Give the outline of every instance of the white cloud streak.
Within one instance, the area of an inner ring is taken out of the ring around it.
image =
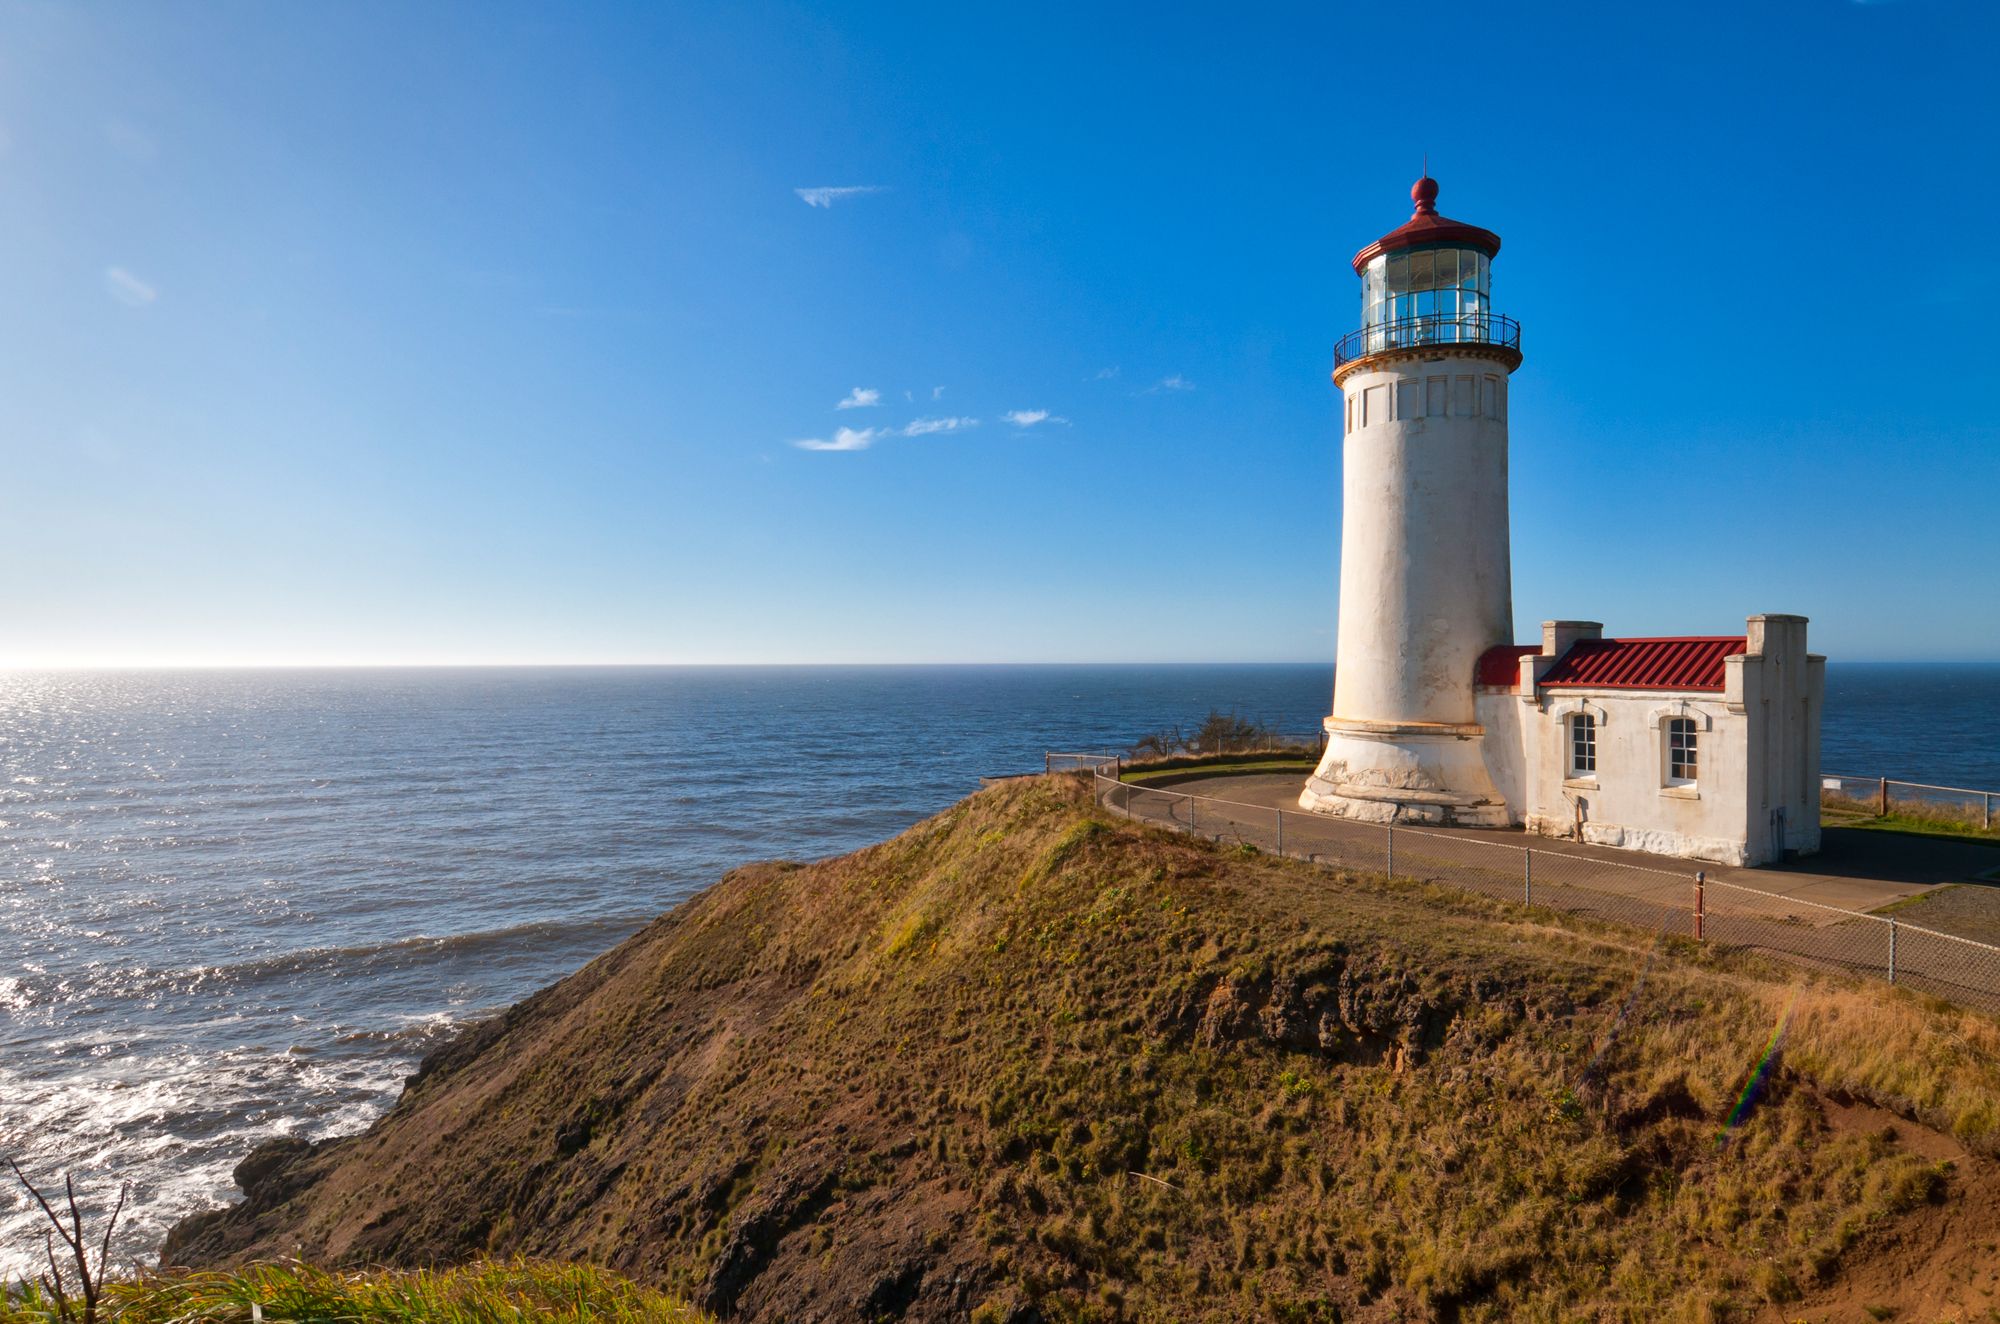
[[[855,387],[850,391],[849,395],[837,402],[835,408],[841,410],[879,406],[881,393],[879,389]]]
[[[1018,428],[1025,429],[1044,423],[1054,423],[1067,425],[1069,421],[1044,409],[1036,410],[1012,410],[1003,415],[1004,419]]]
[[[871,446],[876,438],[884,434],[882,429],[869,428],[858,430],[844,427],[837,430],[832,439],[807,439],[795,440],[791,444],[800,449],[819,452],[844,452],[865,450]]]
[[[1156,386],[1156,390],[1172,392],[1183,392],[1192,391],[1196,388],[1193,383],[1178,373],[1162,379]]]
[[[968,417],[920,417],[901,427],[879,427],[860,429],[842,427],[830,438],[812,438],[796,440],[789,444],[799,449],[816,452],[851,452],[869,449],[879,440],[896,437],[911,438],[954,433],[978,427],[980,419]]]
[[[138,308],[148,306],[157,300],[158,292],[154,287],[121,267],[112,266],[104,270],[103,279],[106,290],[113,298],[129,307]]]
[[[795,194],[811,208],[831,209],[835,202],[859,196],[887,191],[886,186],[842,186],[799,188],[794,189]]]
[[[907,438],[960,431],[978,426],[979,419],[966,417],[929,417],[914,420],[899,432]]]

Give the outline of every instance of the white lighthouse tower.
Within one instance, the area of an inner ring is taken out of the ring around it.
[[[1475,710],[1475,667],[1484,651],[1512,640],[1508,499],[1507,378],[1521,362],[1518,324],[1492,311],[1490,269],[1501,239],[1487,230],[1438,215],[1436,181],[1426,176],[1411,188],[1416,211],[1407,223],[1360,250],[1352,263],[1362,282],[1362,326],[1338,342],[1333,378],[1344,394],[1343,514],[1335,691],[1325,754],[1300,799],[1306,809],[1356,818],[1500,827],[1515,821],[1487,763],[1490,751]]]

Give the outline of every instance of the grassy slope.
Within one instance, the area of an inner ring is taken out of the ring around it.
[[[1983,826],[1983,818],[1978,808],[1968,805],[1926,804],[1907,800],[1894,800],[1887,815],[1876,814],[1877,801],[1827,794],[1822,796],[1822,825],[1976,841],[2000,846],[2000,825],[1989,828]]]
[[[236,1211],[183,1226],[173,1254],[193,1263],[276,1255],[412,1263],[509,1253],[591,1259],[752,1319],[999,1319],[1029,1300],[1049,1319],[1713,1318],[1852,1286],[1872,1240],[1905,1235],[1922,1259],[2000,1235],[2000,1213],[1961,1196],[2000,1184],[1988,1155],[2000,1148],[2000,1031],[1990,1019],[1613,930],[1415,888],[1347,878],[1102,819],[1067,780],[1034,779],[989,789],[884,845],[816,865],[742,869],[583,971],[446,1048],[381,1124],[266,1175]],[[1721,1122],[1787,1005],[1791,1026],[1771,1089],[1722,1145]],[[1913,1232],[1930,1199],[1958,1220],[1950,1237]]]
[[[439,1271],[333,1273],[293,1264],[255,1266],[240,1272],[152,1274],[109,1284],[99,1306],[105,1318],[128,1324],[243,1324],[256,1304],[266,1320],[308,1324],[516,1324],[523,1320],[611,1324],[711,1324],[711,1318],[669,1297],[584,1266],[513,1262]],[[41,1324],[56,1317],[56,1305],[33,1286],[0,1302],[0,1324]]]

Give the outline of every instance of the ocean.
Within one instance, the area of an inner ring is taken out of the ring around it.
[[[1330,700],[1330,665],[1255,665],[16,673],[0,676],[0,1149],[45,1182],[69,1170],[94,1194],[133,1183],[118,1258],[143,1261],[178,1216],[231,1199],[231,1166],[261,1140],[357,1130],[387,1106],[421,1055],[467,1020],[491,1013],[571,971],[740,862],[833,855],[886,837],[976,789],[980,776],[1039,769],[1044,750],[1124,748],[1141,735],[1223,709],[1300,735],[1314,731]],[[1823,735],[1825,770],[2000,790],[2000,666],[1833,665]],[[31,1271],[41,1246],[25,1195],[0,1194],[0,1279]]]

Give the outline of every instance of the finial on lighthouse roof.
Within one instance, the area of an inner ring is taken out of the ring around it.
[[[1415,207],[1415,215],[1436,214],[1435,202],[1439,191],[1438,182],[1426,174],[1411,187],[1411,197]]]
[[[1352,264],[1358,274],[1371,259],[1387,252],[1429,246],[1452,245],[1468,247],[1485,252],[1489,258],[1496,256],[1500,246],[1499,236],[1488,230],[1444,217],[1437,212],[1435,203],[1439,190],[1438,182],[1428,175],[1426,159],[1426,172],[1411,188],[1410,195],[1415,206],[1412,217],[1400,227],[1372,243],[1355,255]]]

